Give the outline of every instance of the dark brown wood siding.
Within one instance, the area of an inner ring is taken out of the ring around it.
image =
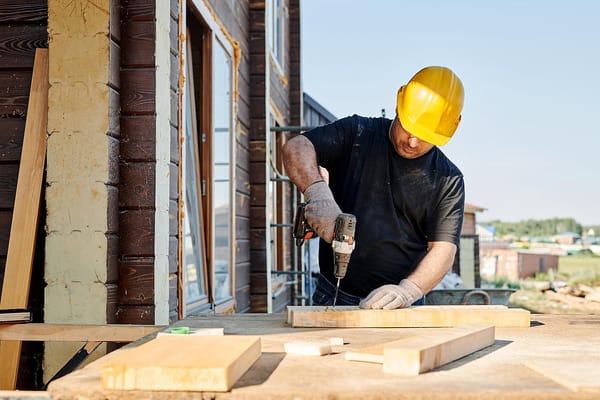
[[[48,8],[46,0],[0,1],[0,293],[3,282],[17,182],[29,96],[35,49],[48,47],[47,21]],[[44,287],[43,276],[44,258],[45,192],[42,188],[42,200],[34,261],[32,272],[29,301],[29,307],[33,313],[34,322],[43,322],[43,307]],[[43,383],[41,373],[41,355],[43,351],[43,342],[23,342],[17,386],[17,389],[39,389]]]
[[[266,59],[267,52],[265,40],[265,1],[250,0],[250,30],[249,34],[250,84],[250,112],[251,116],[249,137],[250,141],[250,173],[249,177],[250,191],[250,237],[256,238],[251,242],[250,251],[251,268],[250,269],[251,279],[265,280],[266,268],[265,224],[266,220],[265,172],[266,158],[266,83]],[[267,308],[266,293],[255,285],[251,286],[251,312],[265,312]]]
[[[235,236],[235,288],[236,312],[245,312],[250,311],[250,221],[251,190],[250,177],[250,117],[251,113],[250,100],[250,89],[251,75],[249,42],[250,28],[249,24],[250,16],[249,2],[244,0],[229,1],[215,0],[210,0],[210,5],[227,32],[239,47],[239,64],[236,72],[235,103],[236,118],[235,125],[235,158],[236,162],[235,171]]]
[[[119,204],[119,293],[117,297],[116,314],[119,323],[143,324],[154,323],[155,220],[156,158],[156,74],[155,46],[156,32],[156,6],[154,0],[121,0],[121,42],[122,53],[120,66],[121,88],[121,114]],[[170,0],[170,99],[171,103],[170,126],[170,155],[169,212],[170,216],[169,235],[169,319],[174,322],[178,317],[178,260],[179,134],[178,130],[179,122],[179,5],[178,0]]]
[[[156,142],[155,92],[155,1],[139,0],[121,0],[121,114],[119,204],[119,292],[116,309],[116,318],[119,323],[146,324],[154,324],[154,253]]]

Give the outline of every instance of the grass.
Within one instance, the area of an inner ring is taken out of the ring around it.
[[[592,254],[579,254],[559,257],[558,272],[540,273],[526,280],[545,281],[560,281],[565,282],[569,285],[583,284],[594,287],[600,287],[600,257]],[[564,304],[547,299],[543,293],[535,290],[520,290],[511,295],[511,305],[525,308],[537,313],[555,313],[578,314],[600,314],[600,303],[590,302],[588,306],[580,307]]]
[[[558,274],[567,278],[567,282],[570,284],[575,284],[579,283],[588,285],[589,286],[600,286],[600,256],[592,255],[571,255],[569,256],[561,256],[559,259],[559,263]]]

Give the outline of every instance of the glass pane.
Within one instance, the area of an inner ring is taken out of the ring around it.
[[[231,224],[232,218],[230,205],[231,201],[231,85],[231,59],[217,40],[214,47],[213,61],[213,133],[212,137],[213,149],[213,178],[212,187],[213,191],[214,223],[214,275],[215,299],[216,303],[232,296],[231,286],[232,272],[231,255]]]
[[[182,172],[182,189],[184,196],[183,241],[183,255],[184,301],[188,304],[204,299],[207,295],[205,288],[204,263],[204,250],[202,246],[201,233],[202,227],[200,221],[200,204],[198,197],[200,186],[196,172],[196,164],[200,161],[195,159],[195,146],[192,116],[192,95],[188,78],[186,84],[186,129],[184,133],[184,148],[182,160],[183,165]]]

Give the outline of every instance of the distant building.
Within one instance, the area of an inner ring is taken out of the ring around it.
[[[481,242],[493,242],[495,239],[495,227],[490,225],[483,225],[477,224],[476,227],[476,232],[479,237]]]
[[[480,266],[479,247],[479,237],[476,231],[476,214],[485,211],[485,208],[469,203],[465,203],[464,216],[459,249],[456,255],[452,271],[460,276],[465,287],[480,287],[481,283],[479,270]]]
[[[511,280],[516,280],[533,276],[537,273],[546,273],[550,270],[558,271],[558,262],[559,256],[554,254],[524,250],[523,249],[509,248],[505,245],[493,245],[489,243],[481,245],[481,266],[480,273],[482,278],[490,281],[496,278],[505,278]]]
[[[303,94],[303,125],[307,127],[316,127],[324,125],[334,121],[337,119],[334,115],[309,95],[305,91]]]
[[[565,232],[558,235],[555,235],[553,238],[554,241],[560,244],[573,244],[577,242],[577,241],[581,239],[581,235],[578,234],[573,232]]]

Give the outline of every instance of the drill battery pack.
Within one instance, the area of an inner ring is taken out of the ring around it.
[[[306,203],[300,203],[298,207],[294,223],[293,235],[296,241],[296,245],[300,246],[307,240],[317,237],[316,233],[309,225],[306,219],[305,214],[305,209]]]

